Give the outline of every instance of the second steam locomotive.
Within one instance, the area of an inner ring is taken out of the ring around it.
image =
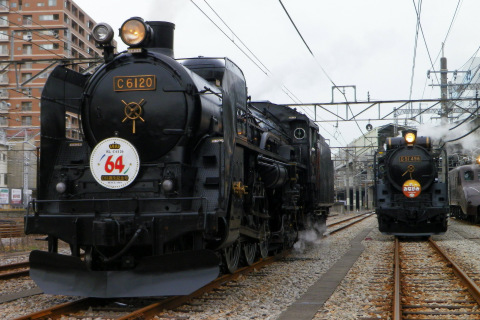
[[[50,76],[42,94],[41,133],[41,151],[38,184],[38,196],[25,220],[26,234],[47,234],[48,251],[33,251],[30,256],[30,275],[46,293],[102,297],[177,295],[190,293],[217,277],[221,268],[232,273],[240,264],[251,264],[258,258],[294,245],[299,230],[315,224],[324,224],[333,200],[333,165],[329,146],[318,132],[318,126],[306,116],[290,108],[266,102],[249,103],[243,72],[227,58],[199,58],[176,60],[173,56],[173,24],[166,22],[146,22],[140,18],[131,18],[120,27],[120,37],[130,48],[116,55],[111,44],[113,33],[109,24],[98,24],[93,31],[93,36],[104,52],[104,63],[91,74],[77,72],[64,66],[57,67]],[[80,120],[83,139],[67,137],[66,117]],[[68,254],[59,253],[59,240],[67,243],[72,251]]]
[[[446,152],[443,148],[434,149],[430,137],[417,137],[415,130],[405,130],[402,137],[388,138],[386,151],[377,153],[374,170],[376,210],[378,219],[379,229],[382,233],[403,236],[426,236],[447,232],[447,218],[449,210],[447,179],[448,172]]]

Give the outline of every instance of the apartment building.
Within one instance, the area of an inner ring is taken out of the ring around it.
[[[74,2],[69,0],[0,0],[0,132],[4,132],[8,146],[0,146],[0,150],[8,150],[8,173],[3,166],[0,171],[0,187],[33,189],[36,183],[36,166],[34,145],[38,146],[40,125],[41,93],[47,78],[55,66],[61,63],[71,63],[71,68],[81,72],[90,67],[92,63],[80,59],[101,57],[101,51],[96,48],[94,41],[90,34],[96,22]],[[67,136],[76,139],[80,139],[78,115],[70,115],[66,117]],[[28,190],[24,190],[24,195],[32,193]]]

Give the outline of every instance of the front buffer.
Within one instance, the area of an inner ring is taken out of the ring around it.
[[[84,261],[76,257],[35,250],[30,253],[30,276],[43,291],[48,294],[56,294],[104,298],[185,295],[189,294],[202,287],[215,279],[219,273],[219,259],[213,251],[203,250],[170,254],[156,257],[149,257],[142,259],[134,269],[118,271],[93,271],[88,269]]]

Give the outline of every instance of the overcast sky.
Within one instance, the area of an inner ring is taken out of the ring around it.
[[[302,103],[327,102],[332,101],[332,80],[337,86],[356,85],[358,100],[366,100],[369,92],[371,100],[394,100],[432,98],[440,98],[440,87],[431,87],[432,79],[427,79],[427,71],[432,69],[425,42],[436,70],[439,70],[442,41],[450,70],[464,70],[464,66],[480,46],[480,15],[480,0],[281,0],[313,53],[313,57],[298,35],[278,0],[193,0],[120,0],[110,1],[88,0],[75,0],[77,4],[97,22],[108,22],[118,34],[118,29],[125,20],[133,16],[138,16],[148,20],[170,21],[176,24],[175,41],[175,54],[177,58],[199,56],[229,57],[243,70],[252,100],[269,100],[283,105],[296,102],[285,93],[285,86]],[[334,146],[341,146],[360,136],[361,132],[354,123],[341,124],[336,128],[334,123],[322,123],[321,133]],[[414,53],[417,18],[414,2],[421,15],[421,24],[425,38],[419,33],[416,54],[413,86],[410,92]],[[232,39],[247,52],[241,41],[245,44],[268,70],[267,75],[236,47]],[[226,37],[194,4],[198,6],[226,32]],[[329,113],[319,112],[317,116],[323,119],[334,119]],[[237,37],[218,18],[208,5],[227,23]],[[353,100],[353,90],[346,90],[346,98]],[[445,42],[457,6],[458,12]],[[117,38],[119,49],[126,49],[121,40]],[[334,101],[340,101],[344,98],[337,93]],[[383,123],[371,122],[375,127]],[[367,123],[359,123],[362,130]],[[451,73],[448,80],[454,80]],[[376,118],[375,111],[370,117]],[[336,106],[331,112],[337,112]],[[311,109],[306,114],[313,114]]]

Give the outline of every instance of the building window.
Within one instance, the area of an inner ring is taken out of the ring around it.
[[[32,53],[32,45],[30,44],[23,44],[22,48],[23,50],[23,54],[27,55],[31,55]]]
[[[32,78],[32,73],[22,73],[22,82],[24,82]]]
[[[21,103],[21,110],[24,111],[31,111],[32,109],[32,102],[29,101],[25,102],[25,101]]]
[[[3,31],[1,32],[0,33],[0,40],[8,40],[9,38],[7,32],[8,31]]]
[[[8,84],[9,82],[8,73],[6,72],[2,73],[0,75],[0,83],[3,84]]]
[[[2,16],[4,15],[0,16],[0,26],[8,26],[9,24],[8,17],[6,16]]]
[[[45,6],[45,3],[40,2],[38,3],[37,4],[38,7],[42,7]]]
[[[8,53],[8,46],[5,44],[0,44],[0,55],[7,55]]]
[[[32,124],[32,117],[30,116],[22,116],[22,126],[31,126]]]
[[[59,14],[50,14],[48,15],[39,15],[39,20],[42,21],[58,21],[59,19]]]
[[[2,116],[1,118],[0,116],[0,126],[4,126],[8,125],[8,121],[7,118]],[[2,153],[2,157],[3,159],[3,155]]]
[[[0,89],[0,98],[9,98],[8,91],[7,89]]]
[[[57,43],[52,43],[48,44],[45,44],[39,45],[40,49],[43,50],[52,50],[57,49],[59,48],[59,44]]]
[[[32,16],[30,15],[24,15],[23,18],[22,22],[24,26],[25,25],[32,25]]]
[[[57,0],[48,0],[48,6],[56,6],[57,4]]]
[[[13,2],[12,4],[11,2],[11,6],[12,8],[16,8],[17,7],[17,3]]]

